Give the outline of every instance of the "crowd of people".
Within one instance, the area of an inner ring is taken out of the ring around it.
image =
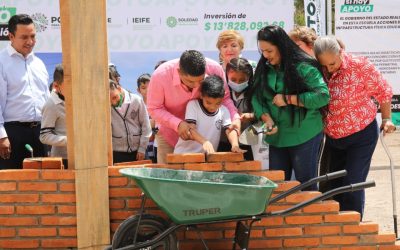
[[[387,133],[393,132],[395,127],[391,120],[391,105],[392,88],[372,64],[365,58],[353,56],[345,51],[344,43],[332,36],[317,37],[314,31],[305,27],[297,27],[288,33],[280,27],[272,25],[263,28],[257,32],[257,42],[260,55],[257,62],[240,57],[245,45],[243,37],[238,31],[228,30],[221,32],[217,39],[220,62],[213,61],[196,50],[185,50],[178,59],[158,62],[152,74],[144,73],[137,78],[137,95],[120,86],[120,76],[115,65],[109,64],[109,78],[113,155],[114,163],[150,159],[158,163],[165,163],[167,154],[227,151],[243,153],[246,160],[254,160],[252,146],[239,143],[239,137],[247,126],[261,121],[266,129],[262,143],[268,143],[269,149],[269,169],[284,170],[286,180],[296,179],[302,183],[318,175],[318,161],[323,153],[325,171],[347,170],[348,175],[332,182],[331,187],[335,187],[365,181],[367,176],[380,129]],[[35,156],[47,156],[48,146],[52,146],[49,155],[63,157],[64,165],[68,165],[65,104],[62,64],[56,66],[50,92],[48,85],[49,77],[44,64],[33,52],[36,32],[32,19],[28,15],[20,14],[11,17],[8,24],[10,44],[0,52],[0,169],[21,168],[23,159],[30,156],[24,145],[31,144]],[[364,191],[337,195],[341,210],[354,210],[363,213]],[[382,116],[382,122],[379,129],[376,117],[377,109],[374,100],[379,103]],[[317,190],[316,184],[310,190]],[[326,141],[325,147],[320,146]]]

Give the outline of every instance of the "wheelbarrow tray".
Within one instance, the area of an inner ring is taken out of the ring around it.
[[[177,170],[158,168],[127,168],[119,170],[123,175],[133,179],[146,195],[152,199],[176,224],[187,224],[249,216],[260,214],[264,212],[273,191],[278,185],[264,177],[245,174],[213,172],[181,170]]]

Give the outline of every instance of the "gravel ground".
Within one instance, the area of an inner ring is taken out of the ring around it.
[[[391,172],[389,167],[390,165],[389,158],[379,140],[378,144],[374,153],[371,168],[367,180],[375,180],[377,187],[366,189],[366,203],[363,221],[372,221],[379,224],[379,232],[394,232],[393,219],[392,191]],[[387,135],[384,139],[392,156],[395,168],[397,203],[397,214],[400,214],[400,132],[395,132],[397,133]],[[400,225],[398,225],[398,226],[400,230]]]

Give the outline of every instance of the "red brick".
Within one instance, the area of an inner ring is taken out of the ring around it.
[[[375,246],[351,246],[347,247],[342,247],[341,250],[375,250],[378,248]]]
[[[113,220],[124,220],[129,217],[135,213],[134,211],[127,211],[121,210],[123,211],[111,211],[110,214],[110,219]]]
[[[37,218],[31,217],[0,217],[0,225],[5,226],[22,226],[37,225],[38,223],[38,222]]]
[[[1,192],[10,191],[15,191],[16,189],[16,182],[0,182],[0,190]]]
[[[110,224],[111,232],[115,232],[120,224],[120,223],[111,222]]]
[[[274,205],[268,205],[266,209],[267,212],[271,212],[282,211],[292,207],[294,205],[290,205],[278,203],[274,203]],[[301,212],[301,210],[297,210],[291,213],[292,214],[300,214]]]
[[[348,234],[360,234],[373,233],[377,233],[379,229],[379,228],[378,224],[374,223],[365,222],[362,222],[358,225],[343,225],[343,233]]]
[[[200,233],[203,239],[222,239],[223,237],[223,232],[221,231],[200,231]],[[199,239],[198,233],[194,231],[186,231],[185,234],[185,238],[190,239]]]
[[[41,246],[44,248],[58,248],[58,249],[62,247],[66,248],[69,247],[77,247],[77,239],[75,238],[71,238],[73,239],[45,239],[41,240]]]
[[[17,202],[26,203],[35,203],[39,201],[39,194],[0,194],[0,201],[3,203],[19,203]]]
[[[386,233],[388,234],[370,235],[360,235],[360,243],[365,244],[371,244],[371,243],[375,244],[386,243],[394,243],[396,239],[396,238],[395,234],[391,233]]]
[[[53,182],[19,182],[18,185],[18,190],[21,191],[35,191],[39,192],[40,191],[57,191],[57,184]]]
[[[0,243],[0,249],[3,249],[28,248],[38,249],[39,247],[39,240],[35,239],[29,240],[14,240],[8,239],[10,240],[1,240]]]
[[[217,152],[215,153],[207,154],[207,162],[239,162],[244,161],[244,158],[242,153],[223,152]]]
[[[11,237],[15,237],[16,232],[14,228],[0,228],[0,238]]]
[[[286,191],[294,187],[299,185],[301,183],[297,181],[285,181],[283,182],[278,184],[278,187],[273,191],[276,192],[281,192]]]
[[[381,245],[379,246],[379,250],[399,250],[400,248],[400,243],[397,243],[398,242],[400,241],[397,241],[396,244],[394,245]]]
[[[127,207],[131,209],[132,208],[136,209],[140,208],[141,204],[141,199],[128,199],[127,202]],[[145,207],[148,208],[155,208],[158,206],[150,199],[148,199],[147,198]]]
[[[326,200],[328,201],[323,201],[319,203],[315,203],[310,205],[303,208],[303,212],[306,213],[323,213],[338,212],[339,210],[339,203],[335,201],[331,200]]]
[[[178,170],[180,170],[184,169],[184,164],[182,163],[170,163],[168,164],[164,167],[163,168]]]
[[[338,226],[306,226],[305,229],[305,234],[308,235],[340,235],[341,231],[341,227],[337,225]]]
[[[283,245],[281,239],[276,239],[272,240],[251,240],[249,246],[250,249],[266,249],[270,248],[275,249],[281,249]]]
[[[357,244],[358,242],[358,237],[356,236],[324,236],[326,237],[322,237],[322,244],[329,245],[348,245]]]
[[[250,237],[253,238],[263,238],[264,236],[264,230],[261,230],[253,229],[252,228]],[[234,236],[230,237],[233,238],[233,237]]]
[[[142,160],[140,161],[136,161],[124,162],[116,163],[113,165],[118,166],[130,166],[134,165],[134,166],[147,164],[151,164],[153,162],[150,160]]]
[[[30,237],[39,237],[52,236],[56,236],[57,232],[56,233],[56,228],[21,228],[18,230],[18,234],[19,236]]]
[[[265,177],[272,181],[283,181],[284,179],[284,171],[278,170],[266,170],[268,171],[252,172],[252,175],[264,176]]]
[[[205,155],[202,153],[189,153],[187,154],[167,154],[167,158],[166,159],[167,163],[198,163],[205,162]]]
[[[259,161],[244,161],[242,162],[226,162],[224,165],[224,169],[227,171],[258,171],[262,170],[261,162]]]
[[[75,171],[73,170],[43,170],[42,169],[41,174],[42,179],[47,180],[74,180],[75,178]]]
[[[309,248],[309,250],[340,250],[340,248],[336,247],[319,247],[315,248]]]
[[[61,228],[57,229],[59,230],[59,236],[68,237],[76,237],[77,235],[77,228],[75,227],[72,227],[68,228]]]
[[[109,178],[109,186],[111,187],[115,187],[126,186],[128,183],[128,178],[126,177],[111,177],[113,178]]]
[[[62,158],[60,157],[43,157],[42,160],[42,169],[63,169],[63,165]]]
[[[109,196],[110,198],[125,197],[129,198],[134,197],[138,197],[141,195],[142,191],[138,188],[110,188],[109,191]]]
[[[55,212],[55,206],[47,205],[49,206],[41,205],[43,206],[37,205],[39,206],[17,206],[16,209],[16,213],[19,214],[54,214]]]
[[[43,216],[41,219],[41,224],[44,225],[76,225],[76,221],[77,221],[76,217],[57,216]]]
[[[169,168],[169,164],[160,164],[156,163],[158,164],[146,164],[145,167],[148,168],[167,168],[167,169]]]
[[[258,222],[253,225],[258,226],[271,226],[282,225],[283,223],[283,218],[281,217],[267,217]]]
[[[320,243],[320,239],[318,238],[293,238],[288,239],[284,239],[283,242],[283,246],[286,247],[303,247],[318,246]]]
[[[75,190],[75,183],[60,183],[59,186],[59,190],[62,192],[74,192]]]
[[[1,171],[0,172],[0,180],[9,180],[13,181],[22,180],[37,180],[39,177],[39,170],[3,170]]]
[[[110,209],[120,209],[125,207],[125,200],[116,200],[112,199],[114,200],[109,200],[109,205]]]
[[[75,203],[76,201],[76,199],[75,194],[42,194],[41,198],[42,202],[53,203]]]
[[[335,223],[342,222],[360,222],[360,214],[357,212],[351,211],[341,212],[338,214],[327,214],[323,217],[325,217],[325,222],[337,222]]]
[[[76,206],[64,205],[59,205],[58,208],[58,214],[76,214]]]
[[[23,169],[41,169],[42,167],[42,163],[41,158],[27,158],[23,160]]]
[[[185,163],[184,165],[184,169],[189,170],[207,171],[223,171],[222,164],[220,163],[214,162],[216,163]]]
[[[309,200],[320,195],[320,192],[312,191],[303,191],[296,193],[292,194],[285,198],[286,202],[291,203],[298,203]]]
[[[14,212],[14,206],[0,206],[0,215],[2,215],[13,214]]]
[[[309,216],[289,216],[285,218],[285,222],[288,224],[315,224],[320,223],[323,221],[321,215],[311,215]]]
[[[302,228],[298,227],[292,227],[290,228],[282,228],[266,229],[265,232],[266,236],[269,237],[274,237],[291,236],[299,236],[303,234],[302,232]]]

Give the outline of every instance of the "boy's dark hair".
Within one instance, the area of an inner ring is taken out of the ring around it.
[[[147,73],[143,73],[145,74],[140,75],[137,80],[137,86],[139,89],[141,84],[146,84],[149,80],[150,82],[151,75]]]
[[[202,82],[200,87],[200,91],[203,96],[207,96],[213,98],[223,98],[225,94],[224,83],[221,77],[220,77],[216,75],[210,75],[212,76],[207,76]]]
[[[118,83],[118,82],[117,78],[121,76],[120,75],[118,71],[117,70],[116,66],[113,64],[109,64],[109,79],[113,80]]]
[[[13,16],[9,19],[8,26],[8,30],[11,34],[15,35],[15,32],[18,24],[27,25],[32,24],[33,22],[32,18],[29,15],[25,14],[18,14]]]
[[[63,67],[62,64],[57,64],[54,71],[53,76],[53,81],[59,83],[57,84],[62,84],[63,82],[64,75],[63,71]]]
[[[183,52],[180,58],[179,65],[180,69],[182,73],[185,73],[191,76],[200,76],[204,74],[205,74],[206,65],[206,61],[204,56],[203,55],[203,54],[198,51],[194,50],[185,50],[187,51]]]
[[[157,62],[154,68],[155,71],[161,64],[162,64],[168,61],[166,60],[161,60]]]

